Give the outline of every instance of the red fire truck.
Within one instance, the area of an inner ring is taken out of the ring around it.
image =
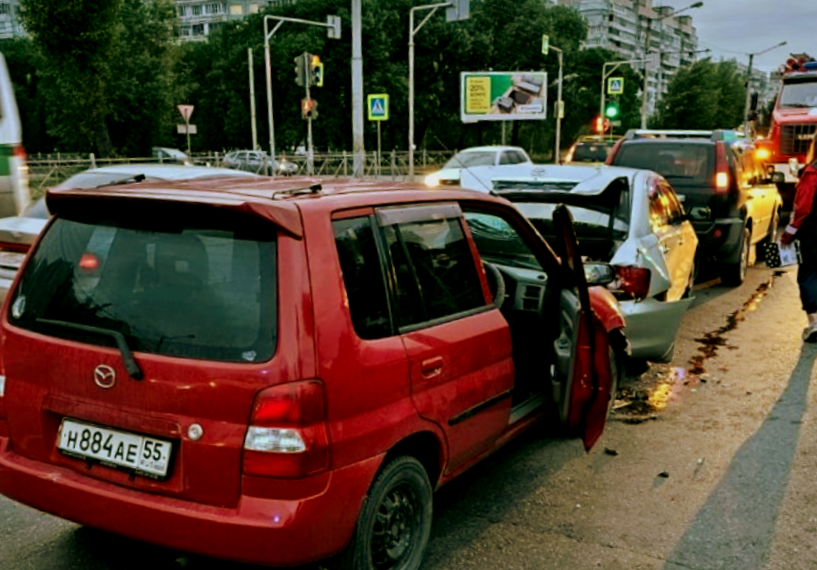
[[[810,141],[817,129],[817,61],[805,53],[789,59],[781,69],[781,85],[774,108],[768,138],[757,141],[757,157],[767,165],[769,172],[782,172],[786,180],[778,185],[785,207],[791,207],[797,180],[796,174],[804,164]]]

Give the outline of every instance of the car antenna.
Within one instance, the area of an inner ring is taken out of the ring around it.
[[[323,188],[321,183],[316,183],[304,188],[295,188],[273,192],[270,198],[275,200],[278,195],[284,195],[291,196],[303,194],[317,194],[322,192]]]
[[[485,183],[470,170],[470,168],[458,160],[459,164],[466,170],[487,190],[489,194],[493,194],[493,188],[489,188]],[[450,149],[440,140],[438,136],[435,135],[435,138],[438,142],[446,151],[450,152]]]

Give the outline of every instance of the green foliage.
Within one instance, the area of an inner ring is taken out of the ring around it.
[[[735,128],[743,122],[743,115],[746,93],[744,79],[734,61],[713,62],[708,58],[696,62],[690,66],[679,69],[670,82],[668,88],[668,92],[659,103],[657,116],[650,122],[659,128],[674,129],[728,129]]]
[[[170,126],[170,110],[176,83],[172,72],[175,55],[176,22],[175,3],[169,0],[21,0],[21,21],[30,36],[30,42],[36,49],[37,107],[44,109],[48,135],[57,140],[56,147],[70,150],[94,148],[103,157],[119,152],[128,154],[148,152],[151,143],[160,142]],[[25,50],[20,50],[20,57],[34,58]],[[24,124],[30,124],[31,117],[23,117]]]

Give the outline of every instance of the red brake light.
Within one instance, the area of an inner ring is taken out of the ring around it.
[[[6,382],[5,371],[2,357],[0,355],[0,421],[7,419],[5,401]],[[8,433],[4,434],[5,429],[2,423],[0,423],[0,436],[6,435]]]
[[[637,300],[646,298],[649,292],[651,273],[649,269],[637,267],[623,266],[614,266],[617,278],[610,286],[615,290],[628,294]]]
[[[721,193],[728,192],[730,183],[729,178],[729,167],[726,155],[726,148],[723,141],[718,141],[716,144],[716,164],[715,187],[716,192]]]
[[[247,475],[294,478],[303,477],[327,469],[329,465],[329,448],[328,431],[325,421],[325,409],[324,388],[321,381],[312,380],[285,384],[263,390],[256,396],[249,428],[245,439],[243,472]]]

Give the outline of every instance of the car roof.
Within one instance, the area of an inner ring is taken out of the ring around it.
[[[458,154],[462,153],[471,152],[484,152],[488,151],[497,152],[507,150],[518,150],[525,151],[520,147],[511,146],[495,145],[488,146],[473,147],[461,150]]]
[[[48,209],[56,216],[78,202],[102,199],[134,200],[161,203],[196,204],[208,205],[234,211],[249,213],[268,219],[295,237],[302,237],[301,215],[298,209],[330,212],[338,210],[422,202],[469,201],[505,202],[488,194],[462,189],[430,189],[419,183],[295,176],[283,178],[257,177],[207,178],[180,181],[146,182],[123,185],[113,185],[90,189],[50,188],[46,195]]]
[[[145,163],[136,163],[134,164],[124,164],[108,166],[86,170],[78,174],[122,174],[122,176],[143,174],[150,177],[165,180],[185,180],[205,177],[226,176],[235,177],[264,178],[252,173],[223,168],[173,164]],[[70,177],[66,182],[71,181]]]

